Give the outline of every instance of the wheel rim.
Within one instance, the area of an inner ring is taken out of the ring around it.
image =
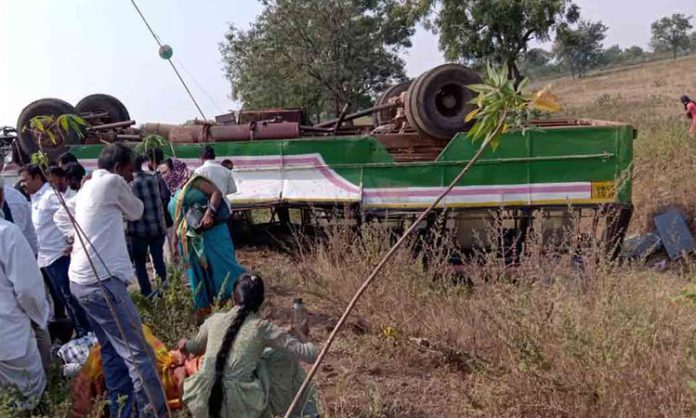
[[[381,94],[375,104],[377,107],[388,103],[390,99],[398,96],[408,89],[412,82],[410,79],[409,81],[397,84],[390,87]],[[397,110],[396,108],[391,108],[389,109],[385,109],[378,111],[374,114],[376,125],[379,126],[383,125],[392,120],[396,116]]]
[[[454,64],[446,64],[422,74],[407,91],[408,99],[406,109],[406,115],[412,127],[420,133],[438,139],[450,139],[455,133],[468,131],[472,124],[464,121],[465,115],[474,107],[469,102],[475,95],[465,86],[475,83],[482,81],[479,75],[465,66]]]

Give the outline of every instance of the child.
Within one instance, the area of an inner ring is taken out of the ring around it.
[[[685,95],[681,97],[681,101],[684,106],[684,109],[688,118],[691,119],[691,123],[689,131],[690,136],[696,135],[696,103],[689,98],[689,97]]]

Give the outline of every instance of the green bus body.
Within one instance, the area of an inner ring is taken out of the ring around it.
[[[232,159],[239,191],[227,197],[237,207],[308,204],[315,205],[357,204],[366,209],[418,209],[426,207],[453,179],[477,150],[480,144],[473,144],[465,133],[460,133],[451,140],[435,161],[397,162],[378,139],[372,136],[346,137],[314,137],[295,139],[209,143],[217,152],[217,160]],[[634,131],[629,125],[593,122],[585,126],[568,126],[510,132],[504,135],[497,150],[489,149],[444,201],[442,207],[455,209],[477,208],[622,205],[631,206],[631,177]],[[186,161],[191,169],[197,167],[200,144],[174,144],[165,153]],[[94,168],[101,145],[74,146],[72,152],[90,169]]]

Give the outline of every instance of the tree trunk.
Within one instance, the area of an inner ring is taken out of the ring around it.
[[[516,88],[519,85],[523,78],[515,61],[514,60],[510,60],[507,64],[508,70],[508,79],[513,80],[514,80],[514,84]]]
[[[677,58],[678,48],[674,47],[673,50],[673,60],[676,60]]]

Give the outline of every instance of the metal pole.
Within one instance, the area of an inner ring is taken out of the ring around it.
[[[93,131],[102,130],[106,130],[115,128],[119,128],[128,127],[136,124],[136,121],[132,120],[127,121],[105,124],[92,126],[88,128],[88,130]]]
[[[368,115],[374,112],[399,106],[399,104],[393,103],[389,103],[382,105],[373,107],[347,115],[343,119],[343,121],[347,121],[355,119],[364,116]],[[321,128],[330,127],[335,125],[340,119],[340,118],[320,123],[315,127]]]

